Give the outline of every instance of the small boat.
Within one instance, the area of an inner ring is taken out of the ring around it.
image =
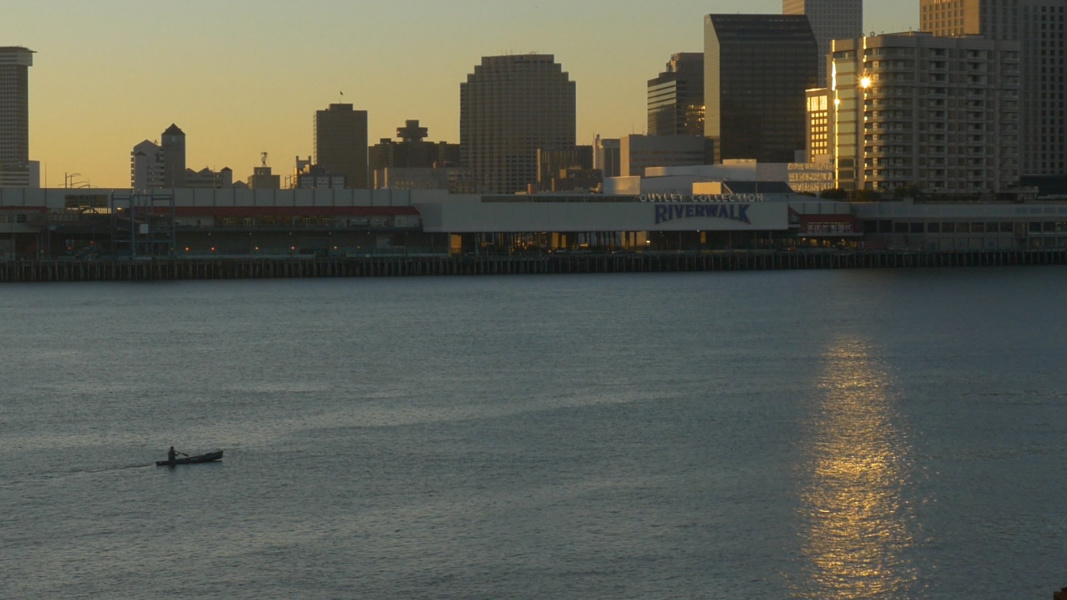
[[[187,456],[170,461],[168,460],[155,462],[157,466],[173,466],[181,464],[194,464],[218,461],[222,459],[223,455],[223,451],[219,450],[214,452],[192,456]]]

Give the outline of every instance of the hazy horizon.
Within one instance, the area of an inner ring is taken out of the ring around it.
[[[369,113],[369,145],[395,136],[396,128],[413,118],[429,129],[430,141],[459,142],[459,86],[485,55],[552,53],[578,87],[577,131],[579,144],[590,144],[596,134],[609,138],[646,131],[645,84],[662,70],[672,53],[702,51],[705,13],[781,13],[781,0],[677,0],[669,5],[637,0],[542,1],[526,5],[478,0],[457,0],[447,4],[403,0],[385,4],[362,1],[310,0],[298,6],[235,0],[222,4],[191,0],[180,5],[116,0],[82,3],[65,0],[41,0],[7,7],[0,28],[0,46],[24,46],[36,52],[30,74],[30,158],[41,162],[42,186],[62,188],[65,174],[79,173],[76,180],[97,187],[128,187],[131,147],[145,139],[158,141],[163,130],[174,122],[186,132],[188,168],[233,168],[235,181],[246,179],[266,151],[275,174],[290,174],[296,156],[313,155],[313,114],[332,103],[345,102]],[[892,32],[918,28],[918,0],[907,9],[866,1],[865,31]]]

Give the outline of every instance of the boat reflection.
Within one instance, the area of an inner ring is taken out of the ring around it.
[[[807,460],[802,463],[804,484],[801,500],[802,545],[805,561],[806,581],[796,582],[797,597],[827,599],[910,598],[916,591],[916,570],[909,560],[908,549],[914,545],[912,509],[902,498],[909,483],[909,446],[900,428],[891,375],[870,356],[869,349],[857,340],[846,340],[829,350],[823,360],[826,368],[820,380],[822,404],[816,407],[802,448]]]

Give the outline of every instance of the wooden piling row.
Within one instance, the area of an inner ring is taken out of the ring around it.
[[[149,281],[294,278],[446,276],[659,272],[684,272],[813,269],[978,267],[1067,264],[1067,250],[1031,250],[1027,251],[941,252],[744,252],[565,254],[530,256],[426,256],[307,258],[228,258],[70,261],[66,260],[0,261],[0,282]]]

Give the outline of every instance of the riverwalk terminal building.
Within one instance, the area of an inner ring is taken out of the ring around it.
[[[826,248],[851,250],[984,251],[1067,248],[1067,202],[1015,196],[998,201],[949,202],[902,200],[859,203],[828,200],[795,193],[784,181],[736,180],[709,181],[690,171],[663,169],[643,178],[622,178],[607,183],[602,193],[498,194],[449,194],[446,190],[248,189],[168,189],[139,192],[123,189],[66,189],[0,188],[0,260],[81,260],[159,257],[346,257],[396,255],[506,255],[578,252],[643,252]]]

